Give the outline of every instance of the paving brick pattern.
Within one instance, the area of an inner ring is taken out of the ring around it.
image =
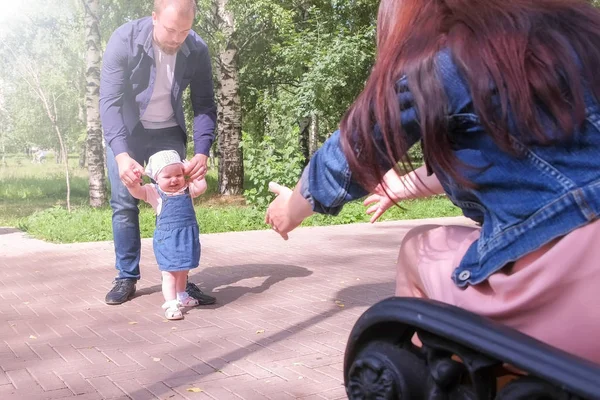
[[[249,232],[203,235],[201,267],[192,272],[190,279],[217,297],[217,304],[188,310],[183,321],[165,321],[161,308],[160,275],[153,256],[151,240],[142,240],[142,276],[135,299],[119,306],[105,306],[104,298],[115,275],[112,242],[56,245],[28,238],[15,230],[0,228],[0,399],[223,399],[346,399],[342,383],[343,355],[348,334],[357,319],[369,306],[393,294],[394,269],[399,243],[404,233],[414,225],[432,221],[405,221],[302,229],[293,232],[289,241],[284,241],[272,231]],[[434,223],[465,222],[463,218],[449,218]]]

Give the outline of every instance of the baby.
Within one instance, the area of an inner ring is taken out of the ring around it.
[[[185,290],[189,270],[198,267],[200,258],[200,252],[199,227],[197,222],[192,199],[202,194],[206,190],[207,186],[205,179],[187,182],[183,173],[184,165],[176,151],[166,150],[153,154],[149,159],[145,172],[157,184],[133,184],[127,187],[133,197],[145,201],[151,205],[157,214],[156,226],[153,239],[153,247],[158,266],[162,273],[162,291],[165,301],[162,307],[165,311],[165,317],[170,320],[176,320],[183,319],[181,307],[193,307],[199,304],[197,300],[189,296]]]

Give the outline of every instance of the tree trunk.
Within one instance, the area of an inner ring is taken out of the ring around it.
[[[53,112],[50,108],[47,97],[43,94],[43,89],[39,85],[39,92],[41,95],[41,99],[46,109],[48,117],[50,120],[56,132],[59,143],[60,149],[58,153],[59,154],[65,169],[65,176],[67,192],[66,197],[67,212],[71,212],[70,196],[71,192],[70,183],[70,176],[68,162],[68,154],[58,123],[58,115],[56,101],[57,97],[53,95]]]
[[[6,147],[5,148],[6,140],[5,126],[6,124],[6,117],[7,119],[9,114],[7,111],[4,104],[5,104],[4,96],[1,86],[0,89],[0,153],[2,158],[1,163],[2,166],[6,166],[7,164],[5,159]]]
[[[80,168],[84,169],[86,165],[87,153],[87,143],[84,141],[80,146],[79,160],[78,164]]]
[[[77,119],[78,123],[77,128],[86,126],[85,95],[85,69],[83,65],[78,74],[78,79],[75,80],[75,84],[77,91],[82,97],[77,101],[78,111]],[[86,168],[87,154],[87,131],[82,141],[80,136],[78,137],[77,142],[79,146],[79,160],[78,164],[81,169]]]
[[[218,23],[219,29],[224,38],[218,57],[217,69],[219,82],[218,87],[218,118],[219,176],[219,193],[223,195],[239,195],[243,193],[244,174],[243,163],[243,155],[241,145],[241,106],[239,90],[239,75],[237,63],[237,47],[233,39],[235,29],[234,24],[234,17],[231,11],[226,9],[228,0],[216,0],[216,13],[215,18]]]
[[[64,164],[66,159],[63,151],[62,148],[63,145],[62,145],[59,140],[58,144],[58,148],[55,152],[56,155],[55,160],[56,164]]]
[[[58,118],[57,97],[53,92],[51,100],[46,93],[41,83],[37,74],[33,68],[36,63],[30,62],[22,62],[12,48],[7,46],[14,59],[17,60],[17,64],[21,66],[24,70],[21,75],[32,91],[42,104],[55,131],[59,142],[60,149],[60,153],[65,155],[63,162],[65,170],[65,175],[67,191],[66,196],[66,203],[68,212],[71,212],[70,201],[70,176],[69,171],[67,151],[58,123]]]
[[[311,121],[311,117],[306,117],[298,122],[299,128],[299,141],[300,149],[302,153],[304,159],[303,166],[304,167],[308,164],[311,155],[309,151],[309,132]]]
[[[70,183],[70,176],[68,162],[68,157],[66,156],[63,159],[63,165],[65,169],[65,177],[67,190],[66,199],[67,211],[69,212],[71,211],[70,196],[71,192]],[[64,144],[60,130],[58,126],[54,120],[53,125],[59,139],[61,149],[60,153],[65,155],[67,154],[66,148]]]
[[[4,134],[0,134],[0,153],[1,155],[0,166],[7,166],[7,164],[5,158],[5,151],[6,153],[5,143]]]
[[[309,157],[312,157],[318,148],[319,126],[319,116],[314,112],[311,116],[311,123],[309,131],[309,139],[308,143],[309,151]]]
[[[86,62],[86,94],[85,98],[86,110],[87,138],[86,144],[89,179],[89,203],[91,207],[99,207],[105,204],[107,198],[103,141],[99,110],[99,94],[101,59],[101,43],[98,22],[98,0],[83,0],[85,8],[86,40],[87,55]]]

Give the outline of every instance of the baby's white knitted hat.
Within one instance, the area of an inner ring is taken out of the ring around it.
[[[160,151],[154,154],[149,158],[145,171],[146,175],[156,181],[156,178],[162,169],[169,165],[178,164],[183,164],[177,151],[173,150],[163,150],[165,151]]]

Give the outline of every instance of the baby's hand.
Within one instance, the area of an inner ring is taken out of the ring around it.
[[[141,178],[143,174],[143,172],[137,169],[134,169],[133,172],[135,175],[139,180],[137,181],[129,181],[124,185],[128,188],[133,188],[141,186],[142,184]]]
[[[196,197],[200,195],[206,191],[207,189],[207,183],[205,179],[197,179],[189,182],[189,186],[191,190],[192,197]]]
[[[143,184],[140,182],[129,182],[124,185],[129,189],[133,189],[137,187],[139,187]]]

